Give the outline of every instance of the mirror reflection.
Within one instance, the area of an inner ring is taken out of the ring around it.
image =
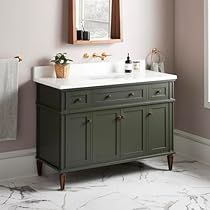
[[[77,39],[80,40],[106,40],[111,38],[111,28],[112,4],[112,0],[76,0],[76,19]]]

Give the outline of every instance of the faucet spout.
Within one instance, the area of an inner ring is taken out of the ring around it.
[[[106,59],[104,58],[108,58],[107,57],[112,55],[109,55],[104,52],[100,55],[96,54],[98,53],[93,53],[92,57],[95,58],[99,58],[103,61]]]
[[[101,58],[99,59],[104,60],[106,58],[103,56],[99,55],[95,53],[93,53],[92,57],[95,58]]]

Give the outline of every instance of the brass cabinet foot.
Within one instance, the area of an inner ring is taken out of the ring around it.
[[[168,167],[170,171],[172,171],[173,165],[174,156],[175,155],[171,154],[167,156],[168,163]]]
[[[37,170],[38,176],[42,176],[42,170],[43,162],[42,161],[37,159],[36,163],[37,165]]]
[[[66,176],[66,175],[67,174],[63,173],[59,175],[60,183],[60,189],[62,192],[65,188]]]

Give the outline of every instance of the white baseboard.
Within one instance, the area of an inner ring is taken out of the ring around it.
[[[26,150],[16,151],[4,153],[0,153],[0,180],[9,179],[20,177],[26,177],[37,176],[35,156],[35,149],[30,149]],[[210,165],[210,140],[185,132],[178,130],[174,130],[174,136],[175,152],[180,155],[206,164]],[[43,174],[48,174],[55,173],[55,171],[49,167],[44,164],[43,169]]]
[[[175,130],[174,133],[174,141],[175,151],[176,153],[181,155],[181,156],[189,158],[205,164],[210,165],[210,139],[208,139],[192,134],[183,131],[177,130]]]
[[[35,149],[27,149],[29,150],[11,151],[13,152],[0,153],[0,180],[13,179],[13,178],[24,177],[28,177],[37,176],[36,166],[35,153]],[[49,174],[54,173],[54,170],[45,165],[43,167],[43,174]]]

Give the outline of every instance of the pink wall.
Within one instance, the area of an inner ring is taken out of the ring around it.
[[[176,107],[176,128],[184,131],[204,137],[210,139],[210,110],[204,108],[204,38],[204,0],[175,0],[175,71],[179,78],[176,84],[176,96],[177,100]]]
[[[101,52],[105,51],[113,55],[111,60],[125,59],[127,52],[131,53],[132,57],[139,58],[144,58],[151,48],[156,47],[160,49],[167,57],[167,72],[173,72],[174,42],[174,9],[173,0],[122,0],[123,4],[123,20],[124,42],[119,44],[95,46],[74,46],[66,44],[67,36],[67,0],[7,0],[1,2],[0,11],[0,57],[12,57],[16,55],[23,55],[24,61],[21,65],[19,76],[19,83],[20,87],[19,96],[19,112],[18,137],[17,141],[5,142],[0,143],[0,152],[31,148],[35,146],[35,87],[31,79],[31,70],[34,65],[44,65],[48,64],[48,60],[58,51],[70,53],[75,62],[81,61],[81,57],[84,52]]]

